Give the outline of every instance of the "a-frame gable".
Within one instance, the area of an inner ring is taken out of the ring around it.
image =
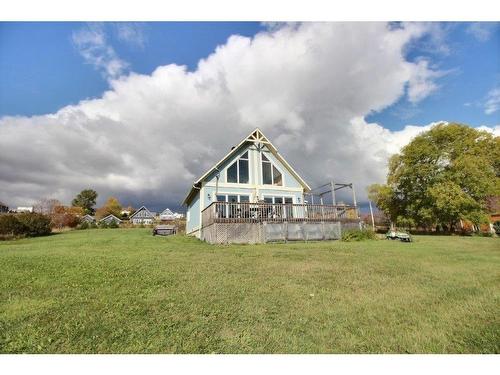
[[[133,219],[134,217],[147,218],[154,218],[153,214],[144,206],[143,206],[136,211],[130,216],[130,219]]]
[[[311,190],[310,186],[306,183],[290,165],[277,150],[277,149],[266,137],[259,128],[256,128],[226,155],[198,179],[193,185],[183,202],[183,204],[187,204],[196,194],[201,184],[209,175],[220,167],[224,163],[235,156],[239,152],[241,151],[241,146],[247,143],[252,143],[258,146],[266,145],[270,151],[283,165],[299,183],[304,189],[307,192]]]

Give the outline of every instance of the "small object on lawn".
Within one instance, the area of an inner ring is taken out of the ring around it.
[[[408,233],[396,231],[389,231],[388,233],[387,231],[386,237],[387,239],[396,240],[398,239],[403,242],[412,242],[412,239],[410,234]]]
[[[158,225],[153,228],[153,233],[152,231],[153,236],[157,235],[161,235],[166,236],[176,234],[176,227],[173,225]]]

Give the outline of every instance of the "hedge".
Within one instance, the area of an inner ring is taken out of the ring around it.
[[[19,214],[4,214],[0,215],[0,237],[4,238],[19,237],[25,236],[30,237],[47,235],[51,233],[51,220],[48,216],[38,213],[21,213]]]

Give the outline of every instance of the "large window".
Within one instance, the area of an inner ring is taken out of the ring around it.
[[[263,153],[262,155],[262,170],[263,184],[272,185],[282,186],[283,182],[282,181],[282,174]]]
[[[227,172],[227,182],[232,183],[249,183],[249,169],[248,150],[241,157],[228,167]]]

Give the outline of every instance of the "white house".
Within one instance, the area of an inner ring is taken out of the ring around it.
[[[174,212],[173,212],[168,208],[165,209],[165,210],[160,213],[159,217],[161,221],[168,221],[175,220],[176,218],[176,216]]]
[[[30,212],[30,213],[33,212],[33,206],[24,206],[20,207],[17,207],[16,211],[17,213]]]

